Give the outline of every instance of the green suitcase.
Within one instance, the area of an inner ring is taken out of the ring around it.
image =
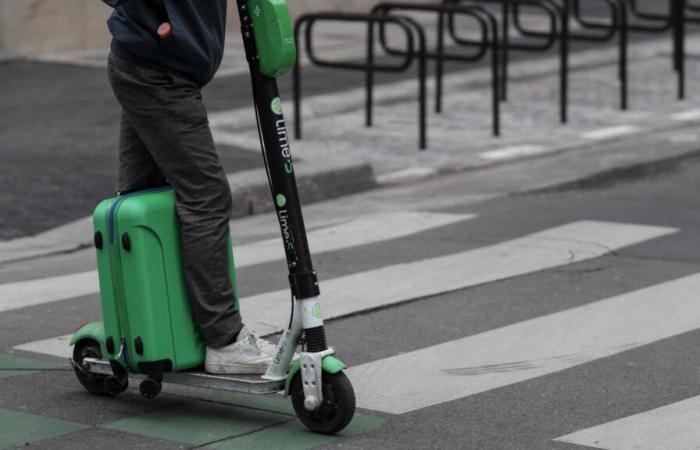
[[[157,376],[165,372],[188,370],[204,364],[205,348],[200,333],[193,319],[182,268],[179,225],[175,207],[174,192],[169,187],[122,195],[101,202],[97,207],[93,217],[105,335],[104,347],[107,353],[103,358],[121,360],[134,372]],[[232,251],[229,244],[230,267],[236,302],[238,294]]]

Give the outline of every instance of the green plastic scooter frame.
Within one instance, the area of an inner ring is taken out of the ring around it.
[[[106,346],[106,336],[103,322],[89,322],[89,323],[82,325],[73,335],[69,343],[72,347],[79,342],[88,339],[96,341],[99,344],[102,356],[107,355]]]

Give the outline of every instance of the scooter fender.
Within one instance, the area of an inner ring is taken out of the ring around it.
[[[322,359],[322,369],[324,373],[334,374],[338,373],[347,368],[345,364],[333,355],[328,355]],[[301,369],[301,365],[300,361],[296,361],[291,367],[288,374],[285,384],[285,396],[289,396],[291,384],[292,380],[296,374]]]
[[[84,339],[92,339],[99,343],[102,356],[103,355],[107,355],[105,345],[106,340],[105,335],[104,324],[101,322],[90,322],[79,328],[72,337],[69,344],[72,346]]]

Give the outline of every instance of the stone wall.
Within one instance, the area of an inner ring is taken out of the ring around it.
[[[104,48],[108,45],[109,37],[105,22],[111,9],[99,0],[0,0],[0,56],[18,56],[57,52],[78,51]],[[295,15],[314,10],[366,10],[379,0],[288,0],[291,11]],[[231,19],[230,24],[231,28],[237,27],[233,0],[230,0]]]

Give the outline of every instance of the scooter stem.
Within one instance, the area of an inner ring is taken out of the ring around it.
[[[283,241],[289,273],[289,282],[293,297],[298,301],[314,298],[320,295],[317,277],[312,264],[295,176],[290,146],[290,141],[283,112],[276,79],[262,73],[260,69],[260,55],[256,45],[253,14],[261,11],[251,11],[251,0],[236,0],[240,16],[242,36],[251,75],[255,109],[263,156]],[[308,352],[319,352],[327,349],[324,329],[322,325],[304,330]],[[288,328],[292,327],[292,317]]]

